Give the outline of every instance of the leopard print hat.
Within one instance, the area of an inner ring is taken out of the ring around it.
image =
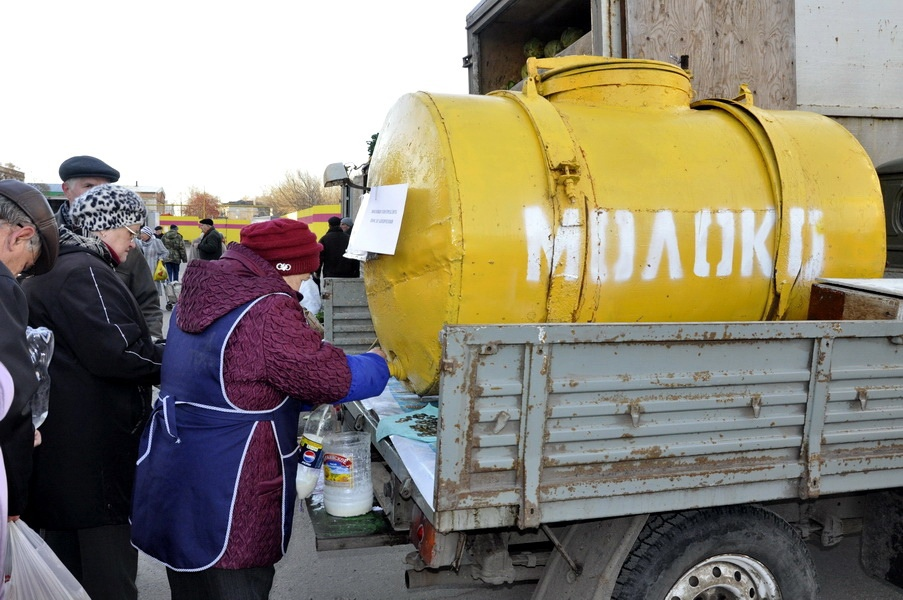
[[[74,200],[70,212],[70,216],[74,224],[85,233],[110,230],[134,224],[143,224],[148,214],[143,200],[134,192],[122,186],[111,184],[103,184],[90,189]]]

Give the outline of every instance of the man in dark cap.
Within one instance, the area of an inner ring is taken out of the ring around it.
[[[91,156],[74,156],[64,161],[59,168],[59,176],[63,182],[62,189],[69,202],[94,186],[106,183],[116,183],[120,177],[120,172],[111,167],[101,160]]]
[[[359,277],[359,261],[343,257],[351,237],[341,229],[342,219],[334,215],[328,219],[329,230],[320,238],[319,242],[323,247],[320,257],[321,269],[320,278],[334,277],[345,278]]]
[[[68,202],[62,206],[57,214],[58,222],[76,233],[83,233],[73,229],[72,220],[69,215],[70,208],[75,199],[95,186],[117,182],[120,177],[120,172],[96,157],[89,156],[74,156],[64,161],[59,168],[59,175],[63,181],[62,188]],[[162,310],[160,306],[160,299],[153,281],[153,276],[140,252],[130,252],[125,260],[116,267],[117,272],[138,302],[152,336],[157,339],[162,339]]]
[[[24,511],[31,468],[35,432],[31,419],[30,401],[38,386],[34,366],[30,358],[26,338],[28,315],[26,298],[16,279],[19,274],[34,275],[45,273],[51,269],[56,259],[59,246],[58,229],[50,207],[43,195],[36,189],[19,181],[3,180],[0,184],[0,333],[0,361],[10,373],[14,386],[13,401],[6,415],[0,422],[0,447],[5,465],[9,515],[18,516]],[[5,526],[7,515],[0,515]]]
[[[208,218],[204,218],[199,221],[199,227],[203,233],[197,247],[198,255],[201,260],[215,260],[221,257],[223,250],[223,236],[216,230],[213,220]]]

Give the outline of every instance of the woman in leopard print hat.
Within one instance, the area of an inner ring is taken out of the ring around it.
[[[90,189],[73,202],[70,213],[72,223],[83,235],[61,226],[59,256],[51,272],[22,282],[29,304],[31,326],[46,326],[55,333],[55,352],[51,367],[50,412],[41,428],[42,443],[35,451],[28,506],[23,517],[32,527],[46,529],[46,540],[68,569],[77,577],[93,600],[136,600],[137,551],[130,544],[129,515],[139,438],[150,408],[149,386],[159,382],[163,348],[153,343],[144,318],[132,294],[113,269],[135,248],[135,240],[147,215],[143,201],[132,190],[108,183]],[[78,548],[91,549],[83,555]]]

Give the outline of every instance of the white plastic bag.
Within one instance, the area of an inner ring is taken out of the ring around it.
[[[316,315],[322,308],[321,298],[318,286],[310,277],[309,279],[302,281],[299,290],[303,297],[301,304],[302,306],[313,314]]]
[[[9,522],[9,533],[11,574],[5,588],[5,596],[7,600],[91,600],[81,585],[62,563],[42,538],[22,520]]]

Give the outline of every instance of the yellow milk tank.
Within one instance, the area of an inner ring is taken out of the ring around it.
[[[816,277],[881,277],[885,260],[884,218],[880,186],[871,161],[856,139],[836,122],[811,112],[759,110],[744,87],[738,100],[716,99],[694,102],[688,73],[670,64],[653,61],[582,56],[530,61],[523,91],[498,91],[485,96],[442,95],[419,92],[401,97],[390,111],[378,138],[369,173],[369,185],[409,184],[397,251],[364,264],[364,277],[376,332],[391,361],[392,372],[419,394],[437,392],[440,352],[438,332],[447,324],[571,322],[632,322],[805,319],[810,287]]]

